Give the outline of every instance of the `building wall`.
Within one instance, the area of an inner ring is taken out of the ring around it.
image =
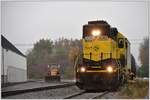
[[[7,50],[2,48],[2,60],[1,60],[2,62],[1,73],[3,77],[7,78],[7,82],[17,82],[26,81],[27,79],[27,64],[26,57],[24,57],[10,50]],[[5,81],[6,83],[6,78]]]
[[[26,77],[27,79],[26,74],[26,70],[14,67],[10,66],[8,66],[7,73],[8,78],[7,76],[7,78],[9,82],[17,82],[26,81]]]

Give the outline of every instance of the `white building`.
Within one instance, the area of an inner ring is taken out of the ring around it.
[[[1,34],[1,43],[2,49],[1,47],[2,52],[1,57],[2,61],[1,59],[1,77],[2,83],[13,82],[19,82],[26,81],[27,79],[27,63],[26,56],[22,53],[11,43],[3,36]]]

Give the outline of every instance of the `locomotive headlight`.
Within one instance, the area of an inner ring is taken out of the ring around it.
[[[80,72],[85,72],[86,71],[85,67],[81,67],[80,70]]]
[[[92,33],[93,36],[99,36],[101,33],[101,31],[97,29],[98,30],[93,30]]]
[[[107,69],[108,72],[113,72],[113,68],[110,66],[108,66]]]

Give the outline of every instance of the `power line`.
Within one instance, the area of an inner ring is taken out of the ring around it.
[[[16,46],[20,48],[20,47],[23,48],[32,48],[33,46],[34,45],[30,46],[32,45],[27,46],[27,45],[20,44],[18,45],[14,45]],[[131,45],[140,45],[141,43],[142,42],[138,43],[134,42],[136,43],[131,43]]]
[[[90,2],[90,1],[92,2],[96,1],[103,2],[148,2],[148,0],[1,0],[7,2],[7,1],[16,2],[48,2],[61,1],[81,1],[79,2],[83,1],[82,2],[86,1]]]
[[[16,43],[13,45],[18,46],[34,46],[34,43]],[[134,43],[132,42],[137,43],[145,40],[143,39],[129,39],[129,42],[131,42]]]
[[[32,46],[35,45],[31,43],[29,44],[21,43],[17,43],[13,45],[18,46]]]

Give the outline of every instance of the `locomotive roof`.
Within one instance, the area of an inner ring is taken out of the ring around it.
[[[100,24],[109,25],[110,26],[106,21],[102,20],[99,20],[95,21],[88,21],[88,24]]]
[[[125,37],[121,32],[117,32],[119,33],[120,36],[121,34],[121,37],[125,38],[130,45],[129,39],[128,41],[127,37]]]

